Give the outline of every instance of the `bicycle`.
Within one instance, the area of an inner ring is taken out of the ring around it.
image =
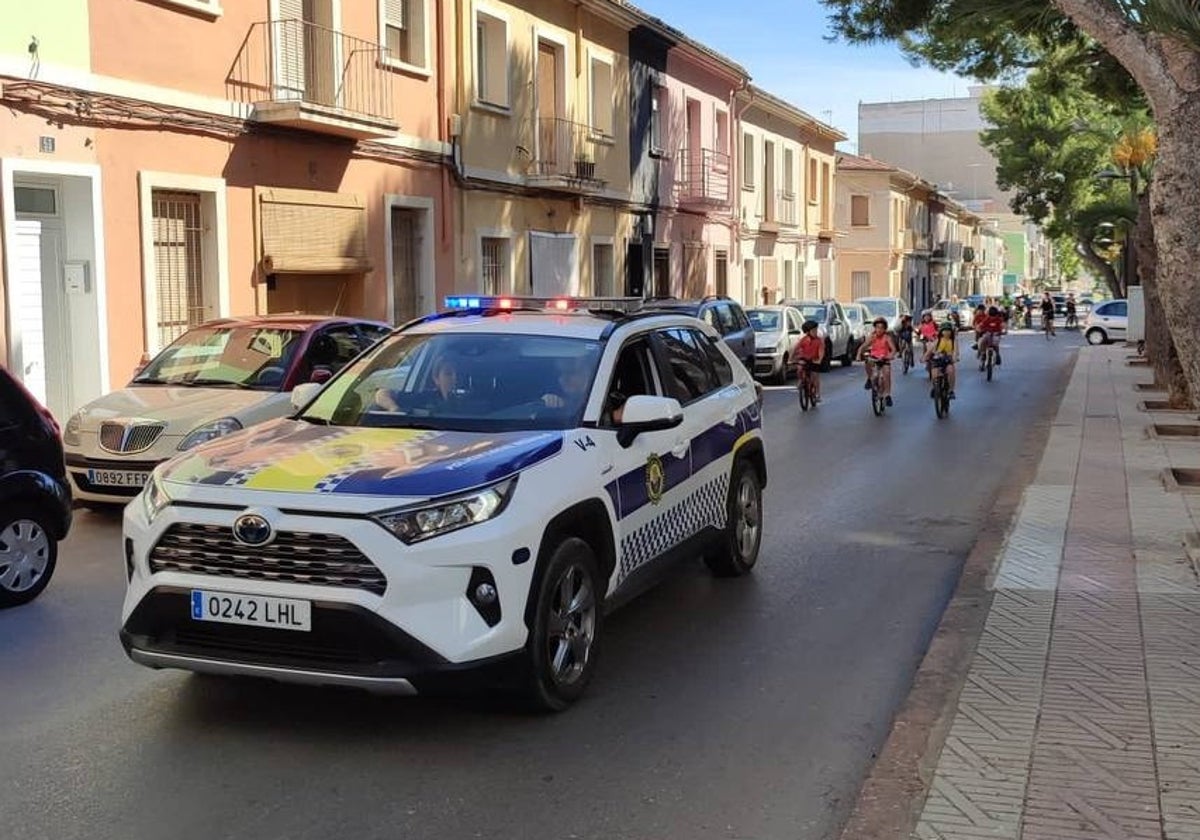
[[[872,404],[872,409],[875,416],[882,416],[886,410],[886,398],[884,390],[884,370],[891,362],[887,359],[870,359],[871,368],[870,383],[870,389]]]
[[[815,408],[819,401],[816,385],[811,363],[801,359],[797,367],[797,388],[800,407],[802,412],[806,412],[811,408]]]
[[[1064,328],[1068,330],[1078,330],[1078,322],[1077,313],[1071,312],[1066,315]]]
[[[982,372],[986,371],[986,381],[992,381],[995,361],[997,350],[993,344],[989,342],[987,347],[982,352],[980,371]]]
[[[949,414],[951,401],[949,379],[946,369],[948,363],[939,362],[935,365],[937,372],[934,376],[933,383],[933,398],[935,413],[938,419],[944,418]]]
[[[1043,314],[1042,319],[1042,327],[1046,340],[1048,341],[1055,337],[1054,320],[1053,315],[1046,316],[1048,315]]]
[[[909,341],[902,341],[900,351],[903,367],[903,374],[907,375],[910,369],[914,368],[914,357],[912,343]]]

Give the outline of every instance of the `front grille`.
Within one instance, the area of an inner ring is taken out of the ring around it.
[[[171,526],[151,551],[148,563],[152,572],[174,571],[221,577],[279,581],[342,588],[361,589],[382,596],[388,584],[383,574],[353,543],[340,536],[305,532],[279,532],[270,544],[262,546],[247,546],[235,541],[231,527],[182,523]]]
[[[130,454],[145,451],[155,443],[165,428],[165,423],[129,423],[118,421],[106,421],[101,424],[99,442],[102,449],[117,454]]]

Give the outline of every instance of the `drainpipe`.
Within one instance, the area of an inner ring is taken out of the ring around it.
[[[439,123],[439,137],[449,137],[446,103],[446,87],[445,80],[447,69],[446,64],[444,36],[445,35],[443,3],[436,3],[437,63],[438,76],[436,86],[438,125]],[[441,237],[440,243],[443,247],[451,238],[451,234],[448,209],[451,199],[450,179],[445,166],[441,167],[441,200],[442,204]]]
[[[743,78],[735,89],[731,92],[729,109],[730,117],[730,127],[731,187],[733,194],[731,198],[732,222],[732,251],[735,257],[743,293],[745,292],[745,277],[741,274],[743,266],[743,259],[741,255],[741,234],[742,230],[740,197],[741,193],[741,161],[742,143],[740,127],[742,115],[754,102],[754,93],[750,90],[748,102],[739,110],[737,100],[739,94],[749,89],[749,79]],[[755,305],[758,296],[755,290],[753,299],[745,303],[749,306]]]

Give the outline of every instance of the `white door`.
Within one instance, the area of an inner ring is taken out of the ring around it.
[[[535,297],[579,296],[579,261],[575,234],[562,234],[539,232],[529,232],[531,262],[531,292]]]
[[[62,230],[56,225],[36,220],[17,220],[15,224],[16,258],[16,274],[12,290],[15,355],[19,362],[18,374],[28,389],[61,420],[68,414],[73,404],[70,381],[70,344],[66,305],[62,287]]]

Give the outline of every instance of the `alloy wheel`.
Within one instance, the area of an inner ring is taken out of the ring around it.
[[[748,470],[742,473],[737,492],[735,512],[735,540],[740,555],[743,559],[753,556],[758,543],[762,521],[761,512],[761,497],[755,481]]]
[[[556,583],[547,626],[546,643],[552,677],[559,686],[569,686],[578,681],[587,668],[595,638],[597,611],[596,597],[588,575],[583,567],[574,562],[566,567]]]

